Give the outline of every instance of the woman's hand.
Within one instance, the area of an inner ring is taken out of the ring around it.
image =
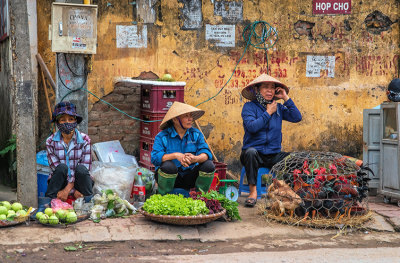
[[[175,158],[176,156],[175,160],[176,159],[180,162],[183,167],[187,167],[191,164],[189,163],[187,163],[187,159],[184,157],[186,157],[185,154],[177,152],[176,154],[175,152]]]
[[[68,197],[69,191],[66,191],[68,190],[64,188],[64,189],[58,192],[57,194],[57,198],[64,202],[67,201]]]
[[[83,197],[84,197],[82,193],[81,193],[77,190],[75,188],[74,197],[76,199]]]
[[[285,89],[280,87],[278,87],[275,92],[275,98],[279,99],[283,99],[286,102],[289,98],[289,96],[287,94]]]
[[[198,162],[198,156],[196,156],[191,153],[185,153],[185,160],[190,166],[190,164]]]
[[[269,115],[271,115],[277,111],[277,103],[274,99],[273,102],[269,104],[267,104],[266,111],[267,111]]]

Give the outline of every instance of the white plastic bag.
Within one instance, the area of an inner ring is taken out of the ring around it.
[[[120,163],[103,162],[93,161],[93,167],[91,173],[94,178],[94,186],[93,188],[94,194],[101,194],[101,191],[104,190],[111,189],[116,193],[123,199],[129,199],[135,175],[137,170],[137,166],[132,164]]]

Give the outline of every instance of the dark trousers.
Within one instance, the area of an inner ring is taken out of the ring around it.
[[[210,160],[208,160],[196,166],[192,169],[182,170],[181,167],[177,168],[173,161],[167,161],[163,162],[159,169],[160,169],[165,173],[170,174],[174,174],[178,173],[175,183],[174,188],[182,188],[186,190],[190,190],[190,189],[195,187],[195,183],[200,171],[207,173],[213,172],[215,169],[215,164]],[[156,172],[156,180],[158,180],[158,175]]]
[[[241,164],[245,167],[245,171],[247,176],[248,183],[256,185],[257,181],[258,169],[261,167],[267,167],[269,170],[274,165],[283,159],[291,153],[283,152],[272,154],[267,155],[261,154],[254,148],[249,148],[242,151],[240,157]]]
[[[57,193],[66,187],[68,183],[68,168],[66,164],[59,164],[56,168],[52,176],[48,182],[48,186],[45,195],[47,197],[53,198],[57,198]],[[94,182],[90,177],[88,169],[83,165],[78,165],[75,170],[75,177],[74,188],[85,196],[89,196],[93,195],[93,190],[92,192]]]

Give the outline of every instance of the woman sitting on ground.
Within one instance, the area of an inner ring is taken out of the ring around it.
[[[89,201],[93,194],[92,190],[94,182],[89,173],[92,161],[91,154],[91,145],[89,136],[81,132],[76,129],[77,125],[82,122],[82,117],[77,114],[75,105],[69,102],[60,102],[55,107],[52,122],[55,122],[58,128],[57,132],[53,134],[47,139],[46,144],[48,161],[52,172],[45,195],[49,200],[57,198],[63,201],[67,200],[69,195],[73,195],[75,199],[85,196],[85,201]]]
[[[175,188],[181,188],[186,190],[190,190],[195,187],[197,191],[208,192],[214,176],[215,167],[212,161],[212,155],[202,133],[199,130],[192,127],[193,121],[201,117],[204,113],[204,111],[183,103],[175,102],[166,114],[160,126],[161,132],[156,136],[151,155],[151,161],[155,166],[158,185],[158,192],[163,195],[171,192]]]

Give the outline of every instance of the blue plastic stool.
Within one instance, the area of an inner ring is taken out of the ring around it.
[[[190,197],[189,193],[190,192],[186,190],[181,188],[175,188],[168,194],[173,194],[177,195],[181,194],[185,197]]]
[[[271,171],[269,169],[265,167],[262,167],[258,169],[257,180],[257,186],[256,184],[257,190],[257,199],[261,199],[262,195],[267,193],[266,185],[264,184],[262,184],[262,176],[263,174],[267,174]],[[242,192],[248,193],[250,192],[248,184],[244,184],[243,182],[246,175],[245,171],[245,167],[242,167],[240,179],[239,188],[239,195],[240,197]]]

